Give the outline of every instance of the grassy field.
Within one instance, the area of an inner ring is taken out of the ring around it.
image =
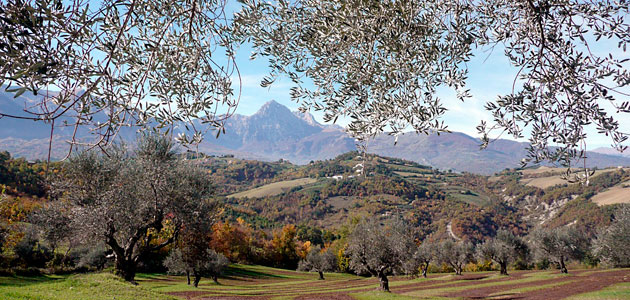
[[[267,196],[271,196],[280,194],[294,187],[296,187],[310,184],[315,183],[318,179],[310,178],[301,178],[299,179],[282,181],[269,184],[260,187],[245,191],[230,195],[228,197],[242,198],[243,197],[254,198],[258,198]]]
[[[510,276],[501,276],[494,272],[478,272],[457,276],[450,274],[430,274],[429,278],[392,277],[390,281],[391,294],[376,292],[378,284],[376,279],[343,274],[325,274],[326,280],[317,280],[316,274],[254,266],[232,265],[217,285],[209,280],[202,280],[198,289],[187,285],[184,277],[159,274],[140,274],[137,278],[139,285],[135,286],[121,281],[109,273],[86,274],[62,276],[16,277],[0,277],[0,299],[10,300],[21,299],[93,299],[97,300],[192,299],[348,299],[561,299],[569,297],[574,300],[593,299],[630,299],[630,269],[596,270],[573,270],[567,275],[554,271],[512,271]]]

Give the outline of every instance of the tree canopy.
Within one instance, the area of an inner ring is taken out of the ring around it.
[[[217,203],[209,198],[213,190],[207,174],[198,167],[180,159],[173,150],[173,142],[164,136],[147,135],[139,140],[137,149],[131,154],[124,148],[119,148],[108,156],[98,155],[94,152],[82,152],[70,158],[61,178],[52,186],[57,195],[70,206],[65,213],[69,216],[70,222],[69,226],[75,235],[85,240],[103,242],[113,251],[116,272],[126,280],[133,281],[138,263],[144,256],[174,243],[185,225],[194,226],[199,223],[193,221],[203,219],[211,224],[216,212]]]
[[[494,137],[499,136],[495,131],[504,132],[518,138],[528,135],[531,144],[526,162],[555,161],[569,165],[577,158],[584,158],[586,126],[593,123],[601,133],[611,137],[611,143],[621,151],[629,133],[620,129],[617,113],[630,113],[627,87],[630,83],[629,60],[622,55],[630,41],[629,3],[625,1],[450,0],[446,1],[336,1],[332,0],[276,1],[244,0],[244,9],[235,16],[236,35],[254,45],[254,56],[268,57],[271,73],[261,84],[267,85],[283,74],[293,81],[292,98],[301,103],[304,110],[312,109],[325,111],[325,120],[335,120],[342,116],[350,117],[349,131],[362,140],[386,131],[397,136],[409,127],[420,133],[447,131],[446,125],[440,119],[446,110],[436,92],[440,87],[456,90],[457,98],[464,101],[471,96],[467,88],[468,60],[482,49],[502,49],[512,66],[519,70],[510,93],[488,101],[485,108],[493,114],[493,122],[482,122],[478,127],[485,145]],[[613,43],[619,50],[610,49],[602,54],[594,50],[597,45],[607,47]],[[614,107],[613,111],[604,109],[610,104]]]
[[[103,146],[110,145],[125,126],[146,125],[166,127],[184,122],[189,123],[190,135],[180,137],[181,141],[198,142],[204,130],[198,121],[220,128],[227,117],[233,113],[238,101],[233,91],[232,76],[237,76],[238,72],[234,64],[224,0],[194,1],[166,0],[108,0],[102,1],[11,0],[0,3],[0,85],[17,96],[28,91],[34,95],[35,102],[26,107],[23,114],[13,115],[0,111],[0,116],[48,122],[52,125],[75,126],[75,135],[80,126],[88,127],[95,136],[92,141],[78,141],[73,135],[72,142]]]
[[[293,80],[292,98],[302,104],[302,109],[323,110],[328,121],[349,116],[349,131],[361,141],[386,131],[397,136],[409,128],[422,133],[447,131],[447,126],[441,119],[447,109],[436,92],[443,88],[453,89],[462,101],[472,97],[467,87],[468,63],[473,56],[485,50],[502,50],[512,66],[518,70],[510,92],[488,101],[485,107],[493,116],[493,120],[485,120],[476,128],[483,136],[483,146],[504,133],[531,141],[524,163],[548,160],[571,166],[578,159],[585,159],[587,127],[592,125],[619,150],[623,150],[629,133],[620,128],[619,119],[629,113],[630,60],[624,56],[630,37],[630,3],[626,1],[534,0],[461,0],[429,1],[333,0],[277,1],[243,0],[233,16],[227,15],[224,0],[189,1],[171,0],[106,0],[96,4],[89,1],[9,0],[0,4],[0,83],[17,96],[27,91],[44,96],[21,116],[0,114],[0,116],[89,126],[98,137],[92,144],[108,144],[127,125],[171,126],[186,121],[192,127],[179,139],[185,142],[199,142],[206,128],[221,128],[239,103],[232,89],[232,77],[239,74],[234,62],[235,48],[240,43],[252,43],[253,57],[262,56],[269,60],[270,72],[261,85],[266,86],[282,75]]]

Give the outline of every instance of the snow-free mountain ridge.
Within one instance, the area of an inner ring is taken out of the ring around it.
[[[319,124],[310,113],[293,112],[276,101],[268,101],[252,116],[235,115],[228,121],[225,127],[226,132],[217,139],[210,133],[198,147],[201,152],[218,155],[231,154],[238,157],[262,160],[272,160],[285,159],[298,164],[304,164],[314,160],[330,159],[346,152],[356,150],[355,142],[340,126]],[[440,134],[421,135],[410,133],[400,136],[395,146],[393,137],[384,134],[369,142],[368,152],[386,156],[406,159],[437,168],[484,174],[491,174],[507,168],[519,167],[521,159],[525,157],[527,144],[508,140],[497,140],[484,150],[479,150],[480,140],[459,132]],[[47,151],[50,126],[45,123],[4,118],[0,120],[0,150],[7,150],[13,154],[31,159],[42,158]],[[588,166],[606,167],[615,166],[630,166],[630,158],[600,149],[596,152],[588,152]],[[14,100],[10,94],[0,93],[0,112],[20,113],[23,109],[25,96]],[[65,156],[64,148],[68,146],[63,142],[69,135],[68,130],[55,130],[57,134],[54,141],[53,157],[58,158]]]

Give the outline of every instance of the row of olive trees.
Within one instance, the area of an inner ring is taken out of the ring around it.
[[[563,273],[568,273],[566,263],[570,260],[579,260],[585,258],[590,251],[605,264],[614,267],[630,266],[630,208],[626,207],[620,210],[611,226],[601,231],[591,247],[591,240],[572,227],[563,227],[552,229],[535,229],[527,238],[520,237],[507,230],[499,230],[495,237],[476,245],[469,242],[449,239],[437,242],[427,238],[417,247],[412,229],[401,220],[395,219],[382,223],[375,219],[364,220],[357,225],[349,237],[346,253],[350,260],[350,268],[358,274],[376,276],[379,280],[379,290],[389,291],[388,275],[399,274],[413,275],[419,271],[426,278],[430,263],[444,264],[452,268],[457,275],[461,275],[466,264],[477,261],[491,261],[497,264],[502,275],[508,275],[508,266],[518,261],[527,263],[533,260],[545,260],[555,263]],[[323,272],[334,271],[337,265],[337,258],[330,250],[324,251],[315,247],[300,264],[300,269],[319,272],[320,279],[324,279]]]

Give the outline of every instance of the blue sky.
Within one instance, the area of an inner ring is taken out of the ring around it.
[[[511,92],[512,84],[517,72],[504,55],[502,49],[495,49],[491,54],[480,50],[475,57],[468,63],[469,71],[468,87],[471,91],[472,97],[464,102],[458,101],[453,92],[445,89],[439,90],[438,95],[448,110],[443,119],[450,130],[463,132],[472,136],[479,136],[475,128],[481,120],[492,121],[491,114],[484,109],[484,103],[496,99],[497,95],[503,95]],[[256,112],[267,101],[274,100],[288,107],[292,110],[296,110],[300,106],[291,100],[289,92],[292,85],[290,81],[286,79],[279,80],[267,88],[260,87],[260,81],[269,71],[266,58],[260,57],[253,61],[249,60],[251,50],[246,46],[239,50],[237,59],[243,83],[242,97],[236,113],[250,115]],[[587,148],[610,147],[611,142],[608,137],[597,134],[595,128],[588,128]],[[630,115],[616,115],[624,131],[630,131]],[[323,123],[322,113],[312,112],[318,122]],[[621,57],[629,55],[618,50],[615,54]],[[348,121],[340,119],[337,123],[343,126]],[[500,138],[513,139],[510,135],[504,135]],[[607,105],[610,111],[611,106]]]
[[[442,119],[450,130],[463,132],[472,136],[479,136],[475,128],[483,119],[489,123],[493,120],[491,114],[484,109],[485,102],[494,100],[499,95],[511,93],[513,81],[517,73],[517,69],[513,67],[505,56],[502,48],[496,47],[492,52],[482,49],[476,51],[475,56],[468,64],[469,72],[467,86],[471,91],[472,97],[463,103],[455,98],[455,94],[451,91],[443,89],[437,93],[448,110]],[[237,61],[243,82],[242,96],[237,113],[245,115],[250,115],[254,113],[267,101],[274,100],[288,107],[292,110],[296,110],[300,106],[291,100],[289,92],[292,85],[288,79],[279,80],[268,88],[260,88],[260,81],[269,71],[266,58],[260,57],[253,61],[249,60],[251,49],[246,45],[238,51]],[[610,53],[619,58],[629,57],[629,53],[623,51],[617,47],[616,43],[607,42],[603,39],[596,43],[590,42],[592,51],[597,55],[606,55]],[[610,138],[597,133],[595,126],[587,127],[587,148],[610,147],[611,142]],[[600,103],[604,108],[615,116],[623,132],[630,132],[630,114],[615,114],[612,106],[608,103]],[[239,8],[239,4],[230,2],[226,11],[234,11]],[[318,122],[323,123],[322,113],[312,112]],[[348,120],[339,119],[336,124],[344,126]],[[619,101],[628,101],[629,99],[618,96]],[[514,139],[508,135],[502,135],[501,138]],[[625,88],[625,92],[630,93],[630,88]],[[624,145],[630,145],[627,141]]]

